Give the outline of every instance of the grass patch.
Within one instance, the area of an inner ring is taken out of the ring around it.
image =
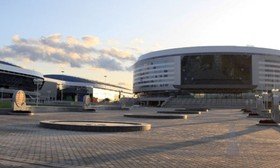
[[[0,100],[0,108],[11,108],[12,106],[12,105],[11,101],[7,100]]]

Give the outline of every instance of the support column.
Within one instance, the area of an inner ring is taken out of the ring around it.
[[[272,110],[271,117],[274,122],[279,123],[280,123],[280,116],[279,103],[280,99],[279,95],[280,97],[279,93],[280,94],[278,90],[277,92],[273,92],[272,101],[273,102],[272,106]]]

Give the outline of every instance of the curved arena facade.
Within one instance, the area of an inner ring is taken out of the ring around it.
[[[140,56],[134,67],[134,80],[133,87],[134,93],[142,95],[157,95],[170,96],[178,94],[201,93],[228,93],[233,94],[246,93],[261,90],[269,90],[280,87],[280,50],[251,47],[227,46],[204,46],[202,47],[192,47],[180,48],[157,51]]]
[[[107,98],[113,101],[114,100],[118,100],[121,98],[128,97],[132,97],[132,92],[130,89],[116,85],[111,84],[83,78],[73,76],[57,74],[47,74],[49,75],[44,75],[45,79],[45,83],[41,91],[42,95],[46,95],[45,99],[47,100],[51,97],[53,98],[52,99],[76,101],[83,101],[83,96],[85,95],[89,95],[94,98],[95,98],[99,101],[101,101]],[[49,96],[51,94],[47,92],[51,90],[51,93],[56,93],[51,96]]]
[[[44,78],[42,74],[38,72],[31,70],[25,69],[23,68],[7,62],[1,61],[0,62],[0,88],[1,92],[7,93],[7,97],[10,97],[14,90],[24,90],[29,95],[35,95],[35,92],[37,87],[34,83],[33,80],[38,78],[44,80]],[[39,86],[41,88],[42,86],[43,85]]]

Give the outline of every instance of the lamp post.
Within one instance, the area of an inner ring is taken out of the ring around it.
[[[63,75],[64,71],[62,69],[61,74],[62,72],[61,81],[61,101],[63,101],[63,83],[62,85],[63,79]]]
[[[105,82],[103,83],[106,83],[106,80],[107,76],[106,75],[104,76]],[[105,86],[106,88],[106,85]]]
[[[37,86],[36,97],[36,106],[38,106],[38,102],[39,92],[39,85],[42,85],[43,81],[43,79],[37,78],[36,77],[33,81],[36,86]]]
[[[105,75],[104,78],[105,78],[104,87],[105,91],[104,89],[105,94],[104,95],[106,99],[106,81],[107,75]]]

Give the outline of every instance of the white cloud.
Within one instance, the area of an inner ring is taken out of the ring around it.
[[[107,55],[112,56],[118,59],[123,60],[129,60],[134,61],[136,60],[132,53],[130,51],[126,50],[122,50],[115,48],[107,48],[109,49],[104,49],[100,50],[100,52]]]
[[[92,47],[98,45],[100,42],[99,38],[94,36],[86,36],[82,38],[83,41],[85,46]]]
[[[37,61],[39,60],[59,64],[63,64],[68,63],[72,67],[81,67],[85,65],[89,65],[93,67],[103,68],[112,71],[124,71],[127,69],[124,63],[135,61],[134,51],[128,49],[124,50],[114,47],[108,47],[100,49],[96,47],[100,42],[99,38],[91,35],[82,37],[81,39],[76,38],[72,36],[64,37],[59,34],[54,34],[38,39],[26,39],[22,38],[18,35],[13,36],[12,39],[13,44],[0,48],[0,58],[4,59],[7,58],[17,59],[20,58],[28,59],[32,61]]]

